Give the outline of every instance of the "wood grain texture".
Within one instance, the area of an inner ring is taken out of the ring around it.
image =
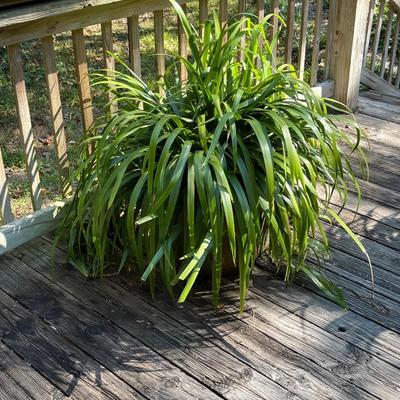
[[[366,37],[365,42],[363,60],[363,67],[365,67],[367,63],[368,59],[368,55],[372,30],[374,15],[375,4],[375,0],[368,0],[369,2],[368,20],[367,27]]]
[[[97,362],[89,357],[78,348],[58,334],[51,325],[52,318],[57,314],[58,310],[54,308],[52,314],[49,307],[48,313],[43,316],[48,322],[46,323],[28,311],[12,297],[0,290],[0,303],[1,307],[0,318],[0,328],[3,333],[2,342],[9,348],[26,361],[43,376],[66,395],[75,398],[93,400],[107,400],[115,398],[113,392],[134,397],[131,389],[114,375],[105,369]],[[47,296],[47,303],[51,308],[51,298]],[[47,293],[41,291],[40,295],[45,298]],[[29,294],[25,292],[25,297],[29,299]],[[101,371],[101,379],[98,378]]]
[[[228,11],[228,0],[219,0],[219,19],[221,26],[222,29],[226,28],[226,27],[228,23],[229,16]],[[227,39],[227,33],[225,33],[224,37],[224,41],[228,40]]]
[[[67,14],[74,11],[81,11],[88,7],[95,7],[101,5],[108,5],[117,2],[121,0],[85,0],[77,2],[76,0],[70,0],[56,1],[52,0],[36,2],[32,3],[30,0],[24,2],[31,3],[23,7],[11,8],[0,12],[1,19],[0,20],[0,28],[12,25],[19,24],[26,22],[32,22],[41,19],[59,15]]]
[[[22,399],[46,400],[48,399],[63,400],[67,398],[62,391],[53,385],[41,375],[27,362],[21,358],[14,352],[2,343],[0,343],[0,371],[7,375],[4,379],[12,382],[13,386],[17,386],[23,390],[26,396]],[[0,396],[4,396],[4,386],[1,384]],[[4,380],[2,384],[7,384]],[[14,398],[9,399],[14,400]]]
[[[106,286],[97,281],[87,281],[87,290],[83,291],[73,272],[64,272],[59,280],[60,285],[87,304],[98,305],[98,299],[106,296],[108,307],[102,307],[102,315],[134,336],[139,338],[145,345],[155,349],[160,354],[184,371],[195,375],[205,387],[210,387],[219,396],[230,399],[271,399],[281,400],[283,396],[288,396],[292,399],[300,399],[288,389],[283,388],[260,372],[253,370],[241,360],[217,347],[206,338],[191,330],[184,327],[179,321],[157,310],[155,306],[142,299],[136,291],[129,291],[110,281]],[[43,272],[48,271],[47,262],[40,261],[40,256],[35,263]],[[216,398],[205,395],[196,398]],[[28,263],[29,258],[22,258]]]
[[[103,318],[99,312],[80,301],[73,295],[54,284],[50,274],[44,276],[13,256],[8,256],[8,262],[9,268],[0,271],[0,276],[9,275],[3,287],[6,292],[30,310],[35,317],[51,321],[51,326],[57,329],[59,335],[100,363],[103,369],[110,371],[116,376],[115,383],[124,382],[119,391],[115,391],[115,399],[146,398],[196,400],[203,395],[211,399],[218,398],[198,382],[175,367],[155,352],[145,346],[128,332],[115,326],[107,319]],[[19,290],[18,285],[10,286],[11,280],[18,282],[25,280],[29,275],[29,283]],[[98,297],[96,302],[99,306],[107,301],[105,297]],[[52,298],[50,311],[46,305],[45,298]],[[85,282],[81,276],[81,283]]]
[[[140,42],[140,38],[139,15],[133,15],[127,18],[128,26],[128,32],[129,54],[129,59],[131,67],[137,76],[141,78],[141,63]]]
[[[103,54],[103,58],[104,66],[107,71],[107,75],[112,78],[116,75],[114,73],[115,69],[115,60],[113,56],[112,57],[113,49],[112,20],[101,24],[102,40]],[[108,92],[109,110],[110,116],[116,113],[118,109],[117,105],[114,100],[114,95],[111,90]],[[113,89],[115,85],[111,85],[110,89]]]
[[[178,42],[179,54],[182,58],[187,59],[188,55],[188,45],[186,35],[180,19],[178,17]],[[185,66],[183,62],[182,61],[179,65],[179,78],[183,86],[184,86],[188,76],[186,67]],[[187,8],[186,4],[184,4],[181,6],[184,13],[186,14],[187,10]]]
[[[200,28],[205,22],[208,17],[208,0],[199,0],[199,24],[201,25]]]
[[[11,206],[8,183],[1,150],[0,148],[0,212],[1,222],[4,224],[11,222],[14,218]]]
[[[360,80],[362,84],[376,91],[379,91],[388,95],[395,97],[400,97],[400,90],[396,88],[388,82],[373,72],[368,69],[364,68],[362,72]]]
[[[318,76],[319,53],[320,51],[320,41],[322,24],[323,0],[317,0],[316,5],[316,11],[314,25],[314,33],[312,51],[311,69],[310,74],[310,86],[315,86]]]
[[[327,80],[331,75],[331,71],[330,73],[332,62],[331,64],[332,55],[334,52],[333,44],[334,34],[336,19],[336,14],[337,0],[330,0],[329,5],[328,17],[327,36],[327,42],[325,56],[325,62],[324,79]]]
[[[308,24],[309,4],[309,0],[302,0],[301,26],[300,35],[299,55],[297,65],[298,75],[300,79],[304,79],[304,74],[306,54],[307,48],[307,30]]]
[[[50,232],[57,228],[58,223],[62,217],[62,210],[66,203],[60,201],[48,206],[29,215],[19,218],[0,227],[0,254],[3,254],[35,238]]]
[[[23,71],[23,65],[20,51],[18,43],[7,47],[8,53],[11,78],[15,96],[19,127],[22,137],[23,142],[26,167],[33,209],[38,211],[42,205],[42,199],[40,187],[39,169],[35,147],[32,129],[28,98]]]
[[[379,118],[396,123],[400,123],[400,115],[392,113],[396,108],[389,105],[385,105],[378,101],[364,97],[360,96],[358,100],[358,109],[361,113],[373,116],[377,116]]]
[[[395,30],[394,28],[393,42],[391,48],[391,54],[389,68],[388,83],[392,84],[394,73],[394,71],[398,49],[400,30],[400,13],[398,13],[396,19]]]
[[[368,14],[368,2],[361,0],[354,0],[350,1],[342,0],[336,0],[335,26],[332,47],[330,73],[330,77],[335,80],[335,89],[334,98],[352,108],[356,107],[359,90],[362,68],[364,46]]]
[[[103,3],[96,6],[82,7],[82,3],[75,0],[69,0],[79,6],[73,11],[47,16],[42,18],[34,19],[28,17],[27,21],[0,28],[0,45],[6,45],[63,32],[81,29],[88,26],[122,18],[132,15],[138,15],[156,10],[169,8],[171,5],[169,0],[97,0]],[[186,3],[193,0],[176,0],[180,3]],[[40,11],[43,12],[43,6]]]
[[[384,12],[385,8],[385,4],[386,2],[382,0],[380,0],[379,12],[378,13],[375,30],[374,38],[372,46],[371,61],[370,69],[374,72],[375,70],[377,58],[379,43],[381,34],[383,19]]]
[[[278,33],[279,24],[278,23],[278,18],[274,16],[271,21],[270,41],[271,43]],[[272,0],[271,3],[271,13],[275,15],[279,15],[280,13],[280,0]],[[276,44],[272,49],[272,51],[273,63],[276,64],[276,59],[278,42],[276,39]]]
[[[69,177],[69,165],[67,151],[67,145],[64,128],[64,124],[58,76],[54,51],[53,40],[52,36],[48,36],[41,39],[41,51],[45,73],[50,107],[50,117],[54,142],[55,150],[57,158],[57,166],[59,174],[61,186],[61,191],[64,198],[72,193],[72,189],[68,179]]]
[[[164,31],[163,20],[164,22],[163,14],[163,10],[155,10],[154,13],[154,27],[155,45],[156,65],[156,69],[157,79],[162,78],[165,74],[165,60],[164,37]]]
[[[391,7],[389,10],[385,33],[384,42],[383,54],[382,56],[380,70],[380,74],[381,78],[384,78],[385,72],[386,70],[387,60],[389,48],[392,32],[393,26],[392,28],[393,18],[393,10]]]
[[[86,53],[83,29],[80,29],[72,31],[73,48],[74,50],[75,62],[76,78],[78,84],[83,126],[84,132],[87,136],[93,126],[94,120],[92,101]],[[93,152],[93,147],[89,144],[89,152]]]
[[[287,27],[286,27],[285,50],[285,62],[292,65],[293,40],[294,42],[294,32],[295,10],[295,0],[288,0],[288,7],[286,23]]]

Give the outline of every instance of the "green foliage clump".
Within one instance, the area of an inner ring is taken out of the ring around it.
[[[318,234],[324,244],[328,244],[321,221],[334,219],[343,226],[364,252],[362,245],[330,206],[330,196],[337,190],[345,200],[349,179],[358,187],[343,144],[357,151],[361,132],[356,128],[358,139],[353,144],[352,137],[337,126],[338,117],[327,112],[340,106],[335,102],[317,97],[307,84],[297,78],[294,68],[289,65],[273,66],[271,46],[267,39],[268,18],[257,24],[250,16],[221,27],[216,16],[203,27],[201,36],[189,23],[179,6],[173,3],[184,28],[191,52],[190,61],[174,56],[174,62],[154,91],[132,72],[115,72],[114,76],[102,76],[96,83],[113,92],[118,112],[105,123],[97,126],[92,136],[84,141],[80,166],[77,172],[78,186],[62,227],[69,227],[69,252],[72,262],[88,277],[102,276],[111,265],[120,271],[129,265],[154,292],[159,279],[174,297],[174,286],[181,282],[179,301],[184,301],[202,270],[210,269],[214,303],[217,307],[224,264],[230,261],[237,269],[240,280],[240,300],[243,307],[253,266],[261,252],[266,251],[277,267],[284,268],[286,281],[290,282],[301,270],[330,296],[343,304],[341,293],[314,267],[306,262],[307,253],[316,248],[313,244]],[[181,63],[188,71],[187,81],[180,82],[177,75]],[[88,144],[95,149],[90,155],[87,150]]]

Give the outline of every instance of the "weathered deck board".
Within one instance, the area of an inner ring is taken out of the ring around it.
[[[353,214],[358,202],[352,191],[342,216],[359,236],[371,256],[375,275],[375,298],[371,297],[370,271],[364,256],[340,227],[326,225],[332,248],[330,259],[325,263],[326,275],[343,288],[350,310],[345,311],[326,298],[316,287],[302,278],[288,288],[261,263],[256,272],[244,315],[238,315],[236,282],[225,283],[223,296],[224,306],[218,313],[212,309],[209,293],[200,291],[181,308],[162,295],[154,302],[146,291],[121,276],[102,281],[87,281],[65,263],[65,252],[61,244],[57,249],[55,279],[49,267],[51,240],[42,237],[0,257],[0,399],[91,399],[171,398],[234,399],[396,399],[400,398],[400,213],[400,125],[394,122],[400,113],[398,100],[371,93],[360,98],[359,122],[369,132],[370,148],[366,151],[371,163],[371,181],[361,183],[365,196],[357,215]],[[310,256],[310,263],[317,261]]]

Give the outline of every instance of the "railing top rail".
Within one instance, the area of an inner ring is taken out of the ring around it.
[[[18,5],[4,9],[0,9],[0,28],[2,28],[22,23],[34,21],[38,19],[60,15],[84,9],[84,8],[110,4],[122,1],[123,0],[49,0],[27,4]],[[135,2],[135,0],[131,0],[131,2]]]
[[[400,0],[390,0],[390,4],[398,10],[400,9]]]
[[[34,17],[30,17],[27,12],[19,17],[15,16],[11,25],[10,21],[4,22],[4,13],[0,13],[0,20],[3,24],[0,28],[0,45],[8,45],[28,40],[36,39],[54,34],[80,29],[92,25],[102,23],[132,15],[137,15],[161,9],[165,9],[170,7],[170,0],[90,0],[77,2],[76,0],[68,0],[61,6],[58,5],[53,11],[49,10],[44,10],[40,11],[45,3],[41,3],[34,14]],[[193,0],[177,0],[178,3],[187,3]],[[47,5],[53,2],[47,0]]]

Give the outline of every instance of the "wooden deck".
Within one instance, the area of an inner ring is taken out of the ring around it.
[[[372,259],[376,281],[375,299],[371,298],[369,269],[367,262],[340,228],[329,228],[333,255],[326,265],[327,274],[344,289],[351,310],[346,312],[327,299],[313,286],[301,281],[287,288],[282,282],[260,267],[257,271],[244,315],[237,316],[237,285],[228,283],[224,292],[224,308],[217,313],[212,310],[208,293],[199,293],[181,308],[161,298],[153,302],[147,294],[120,277],[88,282],[64,263],[65,255],[60,248],[57,255],[58,267],[54,281],[49,265],[50,241],[43,237],[0,258],[0,399],[59,399],[67,397],[78,399],[247,399],[400,399],[400,101],[370,92],[360,98],[359,122],[369,130],[371,171],[370,182],[363,182],[364,200],[352,227],[361,237]],[[355,195],[350,195],[350,207],[342,212],[348,222],[354,217]]]

